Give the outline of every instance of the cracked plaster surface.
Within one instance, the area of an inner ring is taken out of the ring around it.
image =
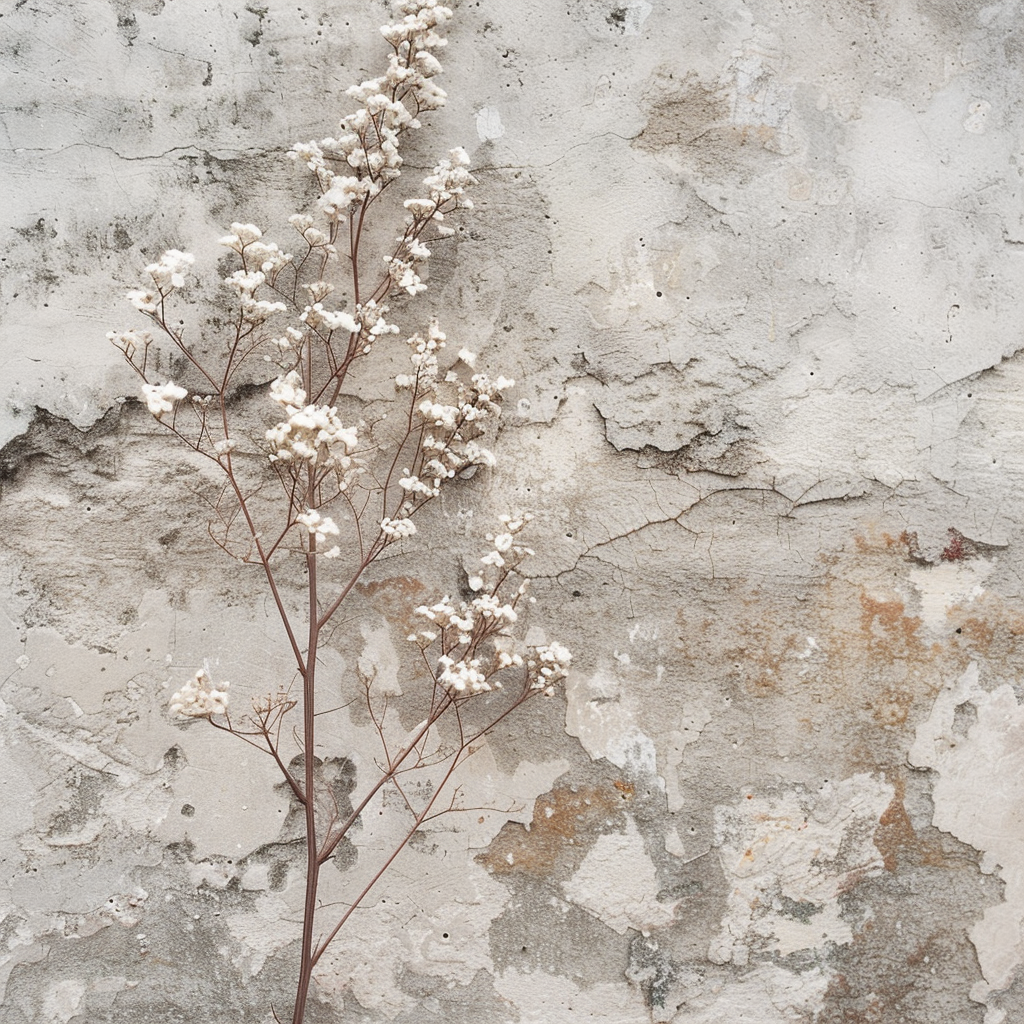
[[[536,512],[538,626],[573,647],[576,667],[563,695],[476,753],[464,779],[466,805],[487,808],[425,832],[320,972],[317,1011],[358,1020],[760,1022],[1009,1022],[1022,1018],[1019,745],[1024,616],[1021,591],[1022,415],[1021,11],[1016,3],[677,2],[460,3],[443,64],[450,105],[436,115],[416,167],[449,145],[467,145],[479,174],[478,210],[452,249],[434,261],[427,303],[494,368],[519,379],[493,471],[445,499],[431,545],[386,561],[358,597],[356,629],[330,653],[330,672],[364,672],[399,701],[404,615],[434,590],[454,590],[492,516],[516,505]],[[289,672],[270,609],[244,572],[204,545],[203,480],[146,419],[104,333],[123,322],[123,292],[162,248],[185,247],[212,268],[225,223],[253,219],[275,233],[296,202],[297,180],[280,150],[331,130],[345,88],[379,62],[382,4],[156,0],[24,0],[4,5],[0,291],[0,601],[0,777],[11,800],[0,829],[0,980],[11,1021],[262,1020],[290,986],[302,862],[289,802],[264,764],[166,716],[166,697],[204,660],[253,693]],[[321,751],[339,789],[362,783],[377,753],[372,725],[353,710]],[[369,814],[331,885],[340,900],[389,836],[388,814]],[[399,740],[416,722],[399,712],[389,726]]]

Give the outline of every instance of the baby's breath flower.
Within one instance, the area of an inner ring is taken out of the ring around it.
[[[340,529],[330,516],[323,516],[316,510],[307,510],[306,512],[298,515],[296,521],[307,528],[309,534],[319,541],[326,540],[326,538],[340,535]],[[318,548],[317,553],[328,559],[337,558],[340,554],[340,547],[336,545],[328,549]]]
[[[391,539],[402,539],[413,536],[417,532],[415,524],[408,518],[395,520],[385,517],[380,524],[380,528],[383,534]]]
[[[173,410],[175,402],[182,400],[187,397],[188,391],[168,380],[164,385],[146,384],[142,385],[142,393],[150,413],[159,419],[166,413]]]
[[[123,352],[129,359],[138,347],[146,348],[154,341],[148,331],[131,329],[122,333],[108,332],[106,336],[108,340]]]
[[[298,515],[295,520],[302,525],[306,526],[310,534],[322,538],[339,535],[341,531],[330,516],[322,516],[318,510],[307,510],[306,512]]]
[[[532,649],[532,656],[526,664],[532,676],[531,689],[544,691],[546,696],[551,696],[554,685],[566,679],[572,658],[570,653],[562,644],[552,643]]]
[[[171,249],[162,254],[158,262],[147,266],[144,271],[152,278],[162,296],[184,286],[184,274],[195,262],[194,256],[176,249]]]
[[[349,476],[358,469],[352,456],[358,444],[357,427],[343,427],[334,407],[304,404],[307,398],[299,373],[291,370],[286,376],[277,378],[270,386],[271,398],[284,408],[288,418],[266,431],[266,437],[272,446],[271,461],[284,463],[303,462],[337,468],[341,474],[342,487],[346,486]]]
[[[439,657],[437,677],[438,682],[452,693],[461,694],[466,692],[475,693],[492,690],[492,686],[481,666],[481,659],[459,660],[457,661],[448,656]]]
[[[127,294],[127,298],[136,309],[148,314],[157,312],[158,295],[152,291],[147,289],[131,290]]]
[[[231,248],[240,253],[247,246],[262,239],[262,232],[256,225],[233,222],[231,226],[231,234],[219,240],[219,244]]]
[[[230,684],[225,681],[214,686],[206,668],[201,668],[195,674],[181,689],[172,695],[170,703],[170,712],[187,717],[208,717],[226,712],[228,703],[228,691]]]

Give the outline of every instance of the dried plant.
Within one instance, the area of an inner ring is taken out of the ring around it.
[[[260,568],[284,628],[296,672],[239,712],[229,703],[229,687],[202,668],[171,697],[171,713],[211,723],[272,757],[304,816],[306,848],[304,915],[292,1023],[304,1021],[314,969],[333,939],[417,830],[429,819],[457,807],[454,796],[442,802],[447,784],[478,741],[524,702],[545,694],[565,678],[571,655],[559,643],[527,647],[516,632],[528,586],[521,565],[532,552],[520,542],[529,515],[502,516],[468,585],[472,597],[415,608],[423,627],[412,634],[421,685],[410,688],[423,705],[423,720],[397,746],[388,740],[388,699],[364,677],[350,681],[381,737],[380,772],[344,809],[318,769],[318,732],[331,709],[318,700],[318,655],[339,612],[363,574],[389,547],[415,541],[420,513],[453,479],[494,463],[482,441],[513,381],[474,372],[476,355],[465,349],[442,367],[447,338],[436,320],[407,339],[409,368],[395,379],[397,412],[368,426],[354,413],[369,355],[400,332],[389,318],[389,300],[402,293],[415,297],[427,289],[421,273],[433,246],[454,233],[446,221],[472,206],[465,193],[474,183],[465,151],[455,148],[424,181],[420,194],[404,200],[404,225],[383,260],[371,243],[371,211],[386,211],[402,172],[401,144],[425,112],[442,107],[446,96],[436,83],[442,29],[453,13],[433,0],[399,3],[399,19],[381,30],[393,50],[384,73],[347,91],[360,108],[342,119],[339,137],[296,145],[288,155],[310,169],[316,186],[315,211],[289,217],[297,237],[288,253],[250,224],[235,223],[222,241],[238,265],[225,279],[232,311],[221,344],[185,327],[178,305],[196,260],[188,253],[170,249],[146,269],[146,285],[128,294],[181,369],[177,380],[157,379],[154,334],[137,329],[108,335],[141,379],[143,399],[160,424],[213,468],[221,483],[209,531],[221,549]],[[399,838],[343,912],[320,907],[321,872],[369,804],[387,787],[397,793],[407,816]],[[264,403],[269,424],[252,433],[252,411],[241,397],[254,382],[267,382],[267,363],[274,367]],[[291,612],[283,595],[300,586],[306,593],[304,617]],[[407,775],[427,772],[426,799],[415,799]]]

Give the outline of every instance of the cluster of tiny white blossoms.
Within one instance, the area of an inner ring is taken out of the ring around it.
[[[327,516],[322,516],[318,510],[307,510],[306,512],[298,515],[295,521],[306,527],[311,537],[319,541],[325,541],[329,538],[340,536],[340,530],[331,517]],[[337,558],[340,554],[340,547],[335,545],[327,549],[317,549],[317,553],[328,559]]]
[[[417,532],[415,524],[408,518],[396,520],[386,517],[380,522],[380,528],[383,535],[387,538],[392,540],[401,539],[413,536]]]
[[[546,696],[553,696],[554,686],[567,678],[571,660],[571,653],[561,644],[556,642],[532,648],[532,655],[527,661],[527,668],[531,678],[530,689],[543,690]]]
[[[208,717],[218,714],[224,714],[227,708],[229,683],[225,681],[214,685],[206,668],[201,668],[195,674],[181,689],[173,694],[170,701],[170,712],[188,717]]]
[[[443,69],[432,52],[446,45],[446,40],[436,31],[452,17],[451,10],[433,0],[409,0],[398,6],[404,16],[399,22],[382,27],[381,32],[393,48],[385,74],[349,88],[346,93],[363,105],[355,112],[342,119],[340,137],[294,145],[289,156],[304,161],[316,177],[322,194],[318,205],[330,221],[344,221],[351,207],[377,195],[387,183],[399,176],[402,159],[398,152],[402,132],[420,127],[419,112],[442,107],[447,94],[431,80]]]
[[[287,418],[268,430],[265,435],[271,446],[270,462],[313,464],[321,468],[333,468],[338,471],[340,483],[343,488],[358,468],[353,457],[358,441],[357,427],[344,427],[334,406],[306,404],[306,395],[300,375],[294,370],[282,377],[278,377],[270,386],[270,397],[285,410]]]
[[[434,222],[440,236],[450,235],[453,229],[438,225],[445,219],[445,213],[458,208],[469,210],[473,209],[473,202],[465,197],[466,188],[478,183],[469,171],[470,159],[464,148],[456,147],[449,152],[448,158],[441,160],[423,182],[427,189],[427,198],[415,198],[404,201],[404,205],[410,216],[407,222],[407,229],[429,221]]]
[[[473,466],[494,464],[493,454],[477,442],[483,431],[483,423],[488,417],[500,415],[501,393],[514,385],[514,381],[501,377],[492,380],[484,374],[474,374],[468,384],[454,371],[447,372],[443,380],[439,378],[438,353],[446,345],[446,335],[440,330],[436,320],[431,320],[426,338],[417,333],[408,339],[414,373],[396,376],[396,388],[412,390],[416,408],[426,427],[420,446],[421,455],[417,471],[406,468],[398,483],[409,494],[401,509],[402,517],[412,514],[419,502],[437,496],[442,483]],[[464,348],[459,354],[460,360],[472,367],[477,357]]]
[[[417,270],[432,254],[420,237],[426,225],[431,224],[439,237],[451,235],[454,229],[442,224],[446,214],[458,209],[472,210],[473,203],[463,195],[466,189],[477,181],[469,172],[470,160],[464,148],[458,147],[450,151],[448,158],[439,162],[423,183],[427,189],[427,198],[413,198],[405,201],[404,206],[408,212],[405,233],[397,238],[398,247],[393,255],[384,258],[393,286],[414,296],[427,288]]]
[[[262,231],[253,224],[232,223],[230,234],[220,239],[220,244],[237,253],[242,259],[243,267],[224,278],[224,284],[238,295],[243,319],[254,324],[264,323],[273,313],[287,311],[286,305],[278,300],[272,302],[256,298],[257,289],[269,281],[272,286],[280,271],[292,262],[293,256],[282,251],[276,243],[266,243],[262,241]]]
[[[532,516],[501,516],[502,532],[486,535],[492,547],[480,560],[481,570],[468,578],[469,589],[477,595],[469,601],[454,602],[448,595],[435,604],[416,608],[414,613],[430,622],[430,626],[407,637],[425,651],[439,641],[441,652],[437,659],[436,679],[450,694],[466,696],[501,688],[500,672],[507,669],[523,669],[528,690],[539,690],[550,696],[555,685],[566,678],[571,660],[570,652],[558,643],[529,648],[525,656],[509,648],[514,642],[512,628],[519,618],[518,606],[528,591],[528,581],[512,582],[512,575],[533,551],[517,542],[517,538]]]
[[[140,348],[144,350],[154,341],[149,331],[130,329],[122,332],[108,332],[106,336],[108,340],[124,353],[127,358],[132,358],[136,350]]]
[[[164,299],[175,290],[183,287],[185,282],[184,275],[195,262],[193,255],[175,249],[171,249],[163,253],[157,263],[146,266],[144,272],[151,280],[152,286],[128,292],[127,298],[140,311],[150,315],[157,314]]]
[[[169,381],[162,385],[150,384],[142,384],[142,393],[148,409],[153,416],[159,419],[166,413],[173,411],[175,403],[187,397],[188,391],[184,388]]]

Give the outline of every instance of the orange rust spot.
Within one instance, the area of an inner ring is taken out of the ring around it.
[[[892,872],[896,871],[902,851],[916,842],[916,834],[904,805],[905,783],[901,776],[891,781],[894,786],[894,797],[881,816],[873,838],[875,844],[882,856],[885,869]]]
[[[399,576],[375,581],[361,582],[356,585],[356,590],[371,599],[380,596],[393,600],[398,599],[407,600],[424,592],[427,588],[421,581],[413,577]]]
[[[858,553],[865,554],[889,552],[901,555],[911,560],[921,560],[921,554],[917,532],[903,530],[898,536],[885,531],[854,534],[854,544]]]
[[[860,600],[862,610],[861,619],[861,628],[867,642],[868,649],[876,653],[888,653],[894,656],[905,657],[923,652],[924,646],[920,637],[921,617],[906,615],[904,602],[897,598],[891,600],[875,599],[862,592]]]
[[[355,590],[368,600],[390,622],[399,624],[403,632],[423,628],[424,621],[413,614],[414,607],[423,603],[422,595],[429,589],[421,581],[413,577],[397,576],[385,579],[357,584]]]
[[[620,780],[613,781],[614,786],[621,794],[622,799],[627,800],[632,799],[635,793],[635,788],[633,785]]]
[[[541,876],[550,875],[559,863],[568,862],[574,866],[580,862],[591,844],[590,840],[605,830],[610,817],[617,824],[622,813],[623,785],[617,782],[610,785],[586,786],[578,789],[558,788],[536,799],[530,829],[519,823],[507,823],[485,851],[475,859],[496,875],[519,873]]]
[[[949,864],[949,858],[944,849],[940,838],[929,833],[920,836],[914,828],[905,807],[905,772],[899,768],[886,773],[887,779],[894,788],[893,798],[879,819],[879,824],[874,832],[873,841],[882,856],[884,867],[893,872],[908,864],[918,864],[941,867]]]

